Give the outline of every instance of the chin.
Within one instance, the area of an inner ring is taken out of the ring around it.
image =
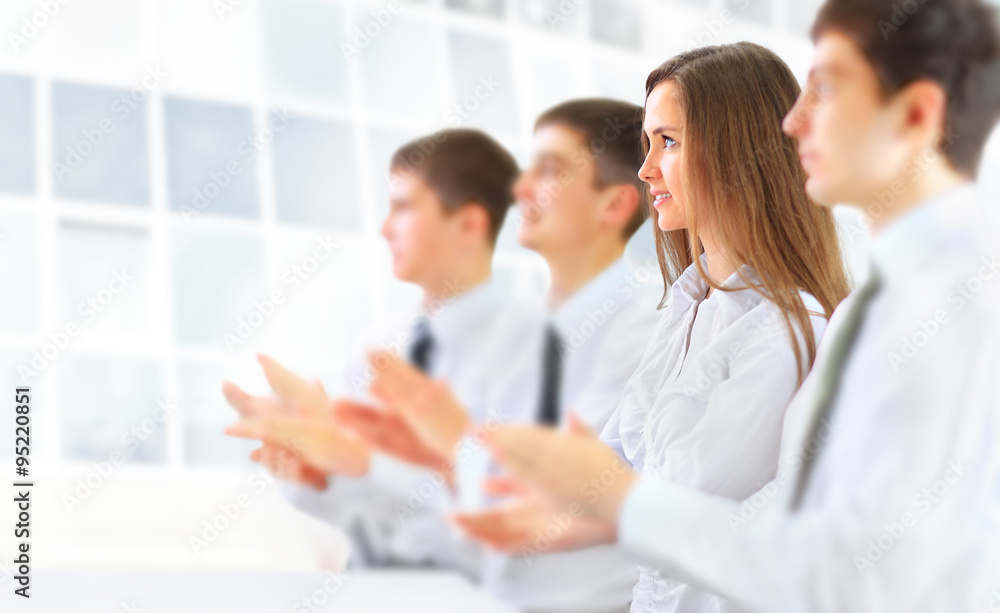
[[[392,270],[393,268],[393,276],[398,280],[405,282],[412,282],[413,275],[413,271],[401,263],[393,263]]]
[[[523,247],[529,249],[535,249],[537,246],[537,240],[533,232],[528,231],[522,226],[517,235],[517,242]]]
[[[664,232],[669,232],[687,229],[686,221],[682,219],[680,220],[674,219],[670,216],[660,214],[657,219],[657,225],[660,230]]]
[[[832,206],[843,201],[843,199],[836,189],[833,188],[819,177],[810,177],[806,183],[806,191],[810,198],[820,205],[825,206]]]

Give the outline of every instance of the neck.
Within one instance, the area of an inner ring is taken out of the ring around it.
[[[733,262],[728,254],[711,235],[703,235],[699,238],[705,250],[706,260],[706,267],[705,272],[711,282],[719,286],[732,276],[739,268],[740,264]],[[708,295],[715,291],[715,288],[710,287]]]
[[[548,301],[551,308],[556,309],[564,303],[574,294],[600,274],[624,254],[625,244],[620,240],[607,240],[605,241],[596,241],[580,249],[574,250],[558,250],[553,253],[543,253],[551,274],[551,284],[548,295]]]
[[[467,262],[462,266],[454,269],[437,278],[434,282],[422,284],[423,293],[422,308],[426,311],[436,308],[442,303],[447,303],[464,294],[489,280],[492,273],[490,256],[483,258],[456,258],[460,262]]]
[[[923,203],[957,187],[967,181],[964,177],[952,169],[942,164],[936,164],[930,166],[915,179],[906,180],[898,179],[878,193],[887,192],[897,196],[881,215],[873,216],[871,225],[873,234],[877,235],[897,219]],[[898,189],[891,189],[893,185]]]

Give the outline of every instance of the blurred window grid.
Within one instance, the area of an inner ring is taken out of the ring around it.
[[[555,103],[578,96],[609,96],[642,104],[644,76],[662,61],[692,45],[754,40],[777,50],[803,79],[811,56],[807,30],[820,1],[766,0],[247,0],[221,12],[198,0],[152,0],[158,19],[147,19],[126,0],[74,8],[83,23],[109,22],[100,40],[69,23],[42,30],[19,49],[0,53],[0,274],[5,315],[0,320],[0,378],[9,392],[28,373],[34,396],[38,454],[58,465],[102,461],[119,451],[131,465],[175,468],[246,465],[250,444],[224,437],[220,429],[234,417],[218,390],[222,378],[263,383],[252,357],[254,351],[272,352],[314,376],[333,377],[346,360],[359,331],[417,296],[412,288],[395,281],[378,229],[387,207],[387,163],[396,146],[446,126],[484,128],[526,164],[534,116]],[[499,241],[496,275],[513,289],[542,288],[546,276],[541,259],[516,245],[517,210],[512,211]],[[983,188],[993,202],[1000,202],[1000,173],[984,173]],[[1000,142],[994,136],[985,165],[1000,162]],[[0,458],[12,454],[8,428],[0,437]]]

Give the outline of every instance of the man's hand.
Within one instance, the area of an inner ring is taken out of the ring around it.
[[[404,461],[447,474],[451,473],[450,458],[439,453],[427,446],[410,427],[408,422],[396,413],[362,405],[341,403],[336,407],[335,418],[344,427],[350,430],[373,448]]]
[[[322,471],[308,464],[292,450],[264,442],[261,447],[251,452],[250,459],[263,465],[277,478],[323,490],[328,486],[327,475]],[[283,403],[275,397],[258,397],[249,395],[233,383],[224,380],[222,387],[223,393],[228,403],[245,419],[251,419],[257,416],[286,410]]]
[[[292,451],[309,465],[326,474],[337,474],[355,477],[368,474],[371,450],[361,441],[351,436],[338,427],[333,416],[334,407],[347,401],[336,401],[325,414],[318,414],[313,410],[297,406],[294,413],[274,411],[243,419],[223,430],[227,435],[258,440],[268,445]]]
[[[308,486],[321,491],[328,487],[328,481],[327,474],[305,462],[302,458],[290,450],[270,444],[264,444],[250,453],[250,459],[263,465],[271,474],[280,479],[294,483]]]
[[[408,425],[413,434],[429,449],[438,455],[451,458],[455,448],[470,426],[470,419],[465,409],[455,398],[444,382],[432,380],[402,359],[388,351],[376,351],[369,356],[369,361],[376,374],[370,388],[371,394],[387,406],[390,411],[400,416]]]
[[[505,467],[512,477],[541,495],[555,509],[566,510],[576,503],[584,516],[616,524],[622,504],[638,477],[637,473],[624,463],[613,450],[603,443],[574,416],[570,414],[570,428],[566,433],[539,426],[505,426],[491,434],[488,441],[498,463]]]

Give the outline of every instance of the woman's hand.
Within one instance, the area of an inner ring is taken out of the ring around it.
[[[531,556],[566,551],[615,542],[617,529],[614,523],[574,515],[570,512],[553,510],[536,497],[482,511],[454,514],[451,518],[466,534],[495,550],[507,553]]]
[[[570,414],[569,430],[562,431],[536,426],[505,426],[491,434],[488,441],[498,463],[502,465],[515,480],[527,486],[549,502],[550,507],[562,510],[571,509],[578,505],[582,516],[616,524],[621,507],[628,493],[638,478],[637,474],[591,431],[574,416]]]

